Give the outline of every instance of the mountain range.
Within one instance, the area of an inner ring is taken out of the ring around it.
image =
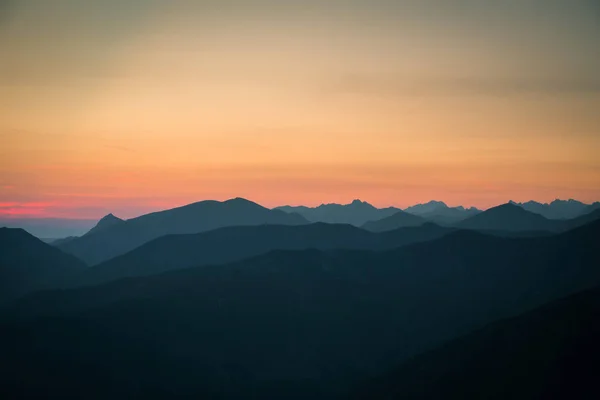
[[[378,220],[392,215],[401,210],[397,208],[393,207],[379,209],[366,202],[357,199],[346,205],[336,204],[323,204],[317,207],[313,208],[302,206],[295,207],[291,206],[282,206],[275,209],[290,213],[298,213],[311,222],[321,222],[339,224],[350,224],[356,226],[360,226],[370,221]]]
[[[368,250],[387,250],[409,244],[436,239],[455,230],[451,228],[444,228],[430,223],[417,227],[404,228],[381,233],[372,233],[349,225],[316,223],[302,226],[269,225],[228,227],[198,234],[176,235],[167,235],[151,241],[127,253],[85,270],[74,279],[71,285],[91,285],[126,277],[145,276],[173,270],[203,265],[220,264],[241,260],[276,250],[294,250],[313,249],[326,250],[345,249]]]
[[[523,238],[495,237],[471,231],[455,231],[437,239],[385,251],[345,250],[280,250],[228,264],[190,268],[152,276],[123,279],[96,286],[68,290],[37,292],[20,300],[6,311],[5,321],[25,339],[20,346],[34,352],[22,375],[13,371],[12,383],[26,376],[30,391],[32,376],[43,375],[36,365],[60,365],[62,369],[54,369],[52,382],[39,377],[40,385],[73,384],[74,366],[82,365],[108,380],[104,387],[120,386],[124,395],[130,389],[176,396],[221,396],[213,398],[243,398],[250,393],[256,398],[333,398],[349,390],[356,382],[370,376],[379,376],[395,366],[451,340],[498,320],[522,314],[551,301],[600,285],[600,255],[596,250],[600,229],[598,221],[558,235]],[[3,353],[22,354],[18,342],[5,339]],[[114,356],[124,360],[123,365],[114,368]]]
[[[485,232],[500,237],[525,237],[546,236],[580,226],[600,218],[600,210],[575,219],[563,221],[549,220],[510,204],[488,210],[461,222],[458,227],[440,227],[422,218],[400,211],[390,217],[366,224],[362,229],[353,226],[318,223],[314,224],[290,225],[261,225],[233,226],[207,231],[197,234],[170,234],[146,241],[144,237],[135,238],[141,246],[131,245],[132,249],[113,257],[110,248],[103,256],[106,260],[90,268],[80,267],[52,273],[53,279],[45,284],[46,288],[91,285],[127,277],[146,276],[168,271],[196,266],[231,262],[262,254],[272,250],[316,249],[325,250],[343,249],[364,250],[387,250],[412,243],[427,241],[441,237],[462,228]],[[105,251],[105,245],[111,243],[113,232],[123,236],[121,229],[125,227],[127,233],[127,222],[110,215],[100,220],[92,230],[79,238],[68,238],[52,244],[61,250],[80,242],[91,243],[95,246],[83,250]],[[162,225],[177,230],[181,229],[168,213],[163,214]],[[24,249],[19,259],[24,260],[29,256],[27,247],[11,248],[14,257],[18,254],[17,248]],[[15,274],[11,279],[7,274],[5,280],[9,286],[24,279]],[[40,287],[36,284],[26,285],[19,293],[25,293]],[[36,272],[28,275],[26,281],[35,281],[41,275]],[[45,272],[44,260],[39,258],[36,268]],[[27,234],[40,248],[45,244]],[[68,255],[58,252],[63,258]],[[14,264],[23,264],[21,260]]]
[[[394,208],[391,214],[358,226],[310,221],[298,214],[269,209],[240,198],[222,202],[203,202],[123,221],[110,213],[82,236],[48,244],[19,229],[0,229],[0,396],[7,399],[28,397],[103,398],[319,399],[470,398],[581,398],[580,394],[598,395],[593,376],[582,364],[600,359],[597,343],[600,279],[600,208],[569,219],[549,219],[512,202],[482,211],[448,207],[435,202],[412,208],[412,213]],[[461,214],[461,220],[441,226],[428,219],[443,210]],[[358,201],[352,206],[362,210],[375,208]]]
[[[276,207],[276,209],[290,213],[302,214],[308,222],[342,223],[363,226],[368,223],[389,217],[400,211],[419,216],[431,222],[444,226],[453,226],[463,220],[482,212],[475,207],[467,208],[461,206],[451,207],[440,201],[431,201],[427,203],[414,205],[403,210],[393,207],[379,209],[365,202],[359,200],[355,200],[349,204],[324,204],[315,208],[302,206],[294,207],[288,206]],[[49,243],[53,242],[57,246],[84,235],[95,228],[97,221],[70,219],[8,218],[0,219],[0,226],[22,228]],[[572,219],[589,213],[600,208],[600,202],[585,204],[570,198],[569,200],[556,200],[547,204],[531,201],[524,203],[509,202],[527,210],[543,216],[549,219]],[[108,214],[102,223],[121,221],[112,214]],[[395,224],[395,228],[402,227]]]
[[[450,207],[443,202],[434,200],[427,203],[414,205],[403,210],[393,207],[379,209],[366,202],[355,200],[351,203],[346,205],[338,204],[324,204],[315,208],[300,206],[295,207],[285,206],[275,208],[288,212],[295,212],[302,215],[310,222],[345,223],[363,227],[374,222],[383,220],[397,214],[396,219],[400,222],[400,211],[423,218],[424,220],[445,226],[453,226],[464,220],[481,213],[483,211],[474,207],[466,208],[462,206]],[[509,202],[509,204],[515,205],[529,212],[541,215],[546,219],[557,220],[573,219],[600,209],[600,202],[586,204],[572,199],[566,200],[557,200],[544,204],[533,201],[523,203]],[[388,225],[397,228],[410,225],[390,223]],[[405,215],[403,221],[409,221]]]
[[[600,208],[600,201],[589,205],[572,199],[566,200],[557,199],[550,203],[541,203],[534,201],[530,201],[523,203],[518,203],[510,201],[511,204],[517,205],[528,211],[541,215],[549,219],[571,219],[591,212]]]
[[[408,213],[422,217],[428,220],[439,224],[446,225],[454,224],[469,217],[477,214],[482,211],[474,207],[469,208],[465,208],[461,206],[455,207],[448,207],[444,202],[436,201],[431,201],[425,204],[419,204],[406,208],[404,211]]]
[[[265,224],[296,225],[309,223],[301,216],[294,213],[288,213],[278,210],[271,210],[244,199],[236,198],[225,202],[209,201],[204,201],[173,209],[144,215],[136,218],[124,221],[118,220],[114,217],[105,217],[105,221],[83,236],[58,245],[60,249],[67,253],[74,255],[89,265],[94,265],[127,252],[149,241],[168,234],[175,234],[198,233],[228,226],[260,225]]]
[[[456,227],[442,227],[410,214],[401,211],[382,220],[365,224],[362,229],[350,225],[317,223],[297,226],[283,225],[232,226],[195,234],[166,235],[150,241],[120,256],[115,257],[83,271],[68,286],[92,285],[120,278],[150,275],[168,271],[196,266],[232,262],[266,253],[272,250],[295,250],[310,249],[329,250],[342,249],[365,250],[387,250],[413,243],[429,241],[456,231]],[[582,218],[565,221],[552,221],[509,204],[488,210],[474,217],[475,221],[466,220],[466,227],[500,237],[530,237],[550,235],[554,232],[568,230],[600,218],[600,214],[593,213]],[[522,223],[527,217],[532,218],[534,223]],[[397,217],[409,219],[399,222]]]
[[[119,219],[111,214],[101,219],[95,227],[81,237],[59,240],[51,243],[67,253],[74,255],[89,265],[97,265],[129,252],[153,240],[166,235],[199,233],[230,226],[283,225],[295,225],[310,224],[307,220],[298,214],[268,209],[247,200],[238,198],[224,202],[205,201],[174,209],[146,215],[126,221]],[[539,234],[568,230],[594,220],[600,210],[569,220],[550,220],[514,204],[510,203],[480,212],[441,208],[474,215],[465,218],[454,224],[445,224],[445,226],[491,232],[524,232]],[[361,228],[373,232],[382,232],[411,227],[416,227],[430,222],[426,217],[414,215],[400,210],[394,210],[393,214],[378,220],[365,223]],[[417,211],[429,216],[431,208],[440,210],[440,206],[433,204]],[[368,210],[378,210],[366,203],[354,203],[356,208]],[[346,206],[340,206],[347,212]]]

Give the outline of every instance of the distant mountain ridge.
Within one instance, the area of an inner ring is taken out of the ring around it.
[[[513,202],[491,208],[485,211],[458,223],[455,227],[483,231],[503,231],[558,232],[573,229],[594,221],[600,218],[600,210],[593,211],[590,213],[584,214],[576,218],[563,220],[548,219],[539,214],[528,211]]]
[[[534,201],[530,201],[523,203],[518,203],[511,201],[509,203],[519,206],[528,211],[539,214],[549,219],[571,219],[593,211],[596,209],[600,208],[600,203],[596,203],[589,205],[573,199],[565,200],[556,199],[550,203],[541,203]]]
[[[474,207],[466,208],[462,206],[454,207],[448,207],[444,202],[438,201],[431,201],[424,204],[419,204],[409,207],[404,210],[405,212],[420,216],[438,224],[453,224],[472,216],[481,212],[482,211]]]
[[[366,202],[357,199],[348,204],[343,205],[339,204],[323,204],[317,207],[312,208],[303,206],[286,206],[276,207],[275,209],[284,211],[289,213],[294,212],[299,214],[311,222],[320,222],[342,224],[350,224],[356,226],[361,226],[367,222],[381,219],[392,215],[401,210],[395,207],[391,207],[379,209]]]
[[[90,265],[94,265],[127,252],[149,241],[164,235],[198,233],[228,226],[236,226],[271,224],[280,225],[301,225],[309,222],[301,216],[294,213],[288,213],[278,210],[270,210],[250,201],[238,198],[221,202],[209,200],[191,204],[181,207],[145,215],[124,221],[116,221],[114,217],[110,217],[105,225],[109,225],[95,232],[59,245],[59,249],[76,256]]]

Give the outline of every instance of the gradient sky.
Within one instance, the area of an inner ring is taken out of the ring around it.
[[[328,1],[238,0],[0,0],[0,216],[97,218],[111,211],[124,218],[204,199],[248,198],[266,206],[344,202],[359,198],[380,206],[405,206],[434,199],[484,208],[508,201],[550,201],[556,198],[575,198],[588,202],[600,200],[600,8],[599,0],[332,0]]]

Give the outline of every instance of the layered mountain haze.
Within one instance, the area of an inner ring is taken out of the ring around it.
[[[364,400],[600,400],[600,156],[600,0],[194,0],[0,0],[0,229],[0,257],[0,400],[41,399]]]
[[[94,287],[37,293],[20,300],[5,317],[35,343],[47,336],[51,325],[54,345],[36,355],[50,361],[67,353],[72,361],[56,371],[52,383],[35,379],[52,388],[74,376],[70,365],[79,365],[92,349],[106,348],[108,336],[113,347],[105,353],[94,351],[90,366],[102,376],[115,371],[108,388],[129,376],[142,392],[154,389],[166,397],[178,395],[240,398],[252,392],[257,398],[334,398],[352,389],[359,379],[379,375],[414,356],[502,318],[518,315],[560,298],[600,284],[600,254],[595,250],[600,234],[600,221],[554,236],[526,238],[502,238],[462,230],[438,239],[383,252],[340,250],[275,251],[231,264],[191,268],[147,277],[124,279]],[[131,369],[113,369],[109,360],[118,349],[125,348],[133,337],[137,344],[124,357]],[[29,377],[43,373],[34,364],[26,369]],[[146,353],[152,355],[156,369],[144,363]],[[83,339],[70,343],[65,335],[75,335]],[[12,372],[11,382],[19,382],[20,372]],[[173,376],[172,370],[185,371]],[[81,329],[95,331],[92,336]],[[67,390],[77,390],[77,384]]]
[[[197,233],[228,226],[261,225],[265,224],[298,225],[309,223],[303,217],[294,213],[288,213],[278,210],[270,210],[248,200],[237,198],[223,202],[211,201],[204,201],[173,209],[145,215],[124,221],[115,223],[112,217],[110,225],[84,236],[59,245],[60,249],[81,259],[90,265],[94,265],[127,252],[153,239],[170,234],[178,234]]]
[[[120,278],[151,275],[167,271],[210,264],[221,264],[260,255],[275,250],[313,249],[328,250],[342,249],[371,250],[387,250],[409,244],[432,240],[452,232],[453,228],[443,228],[433,224],[394,230],[380,234],[373,233],[348,225],[316,223],[307,225],[297,226],[269,225],[223,228],[203,233],[187,235],[168,235],[151,241],[125,254],[95,266],[76,276],[69,286],[74,286],[96,284]]]

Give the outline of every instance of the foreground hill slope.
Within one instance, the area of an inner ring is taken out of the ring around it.
[[[600,397],[600,388],[597,384],[597,367],[600,363],[600,318],[600,288],[595,288],[551,303],[517,317],[496,322],[471,334],[448,343],[440,348],[417,357],[377,379],[365,384],[348,398],[376,400],[381,399],[499,399],[591,399]]]
[[[72,256],[64,253],[52,246],[38,239],[21,229],[0,228],[0,303],[15,298],[31,291],[57,285],[83,271],[86,267],[84,263]]]
[[[180,234],[197,233],[228,226],[236,226],[270,224],[297,225],[308,223],[305,219],[296,214],[290,214],[276,210],[270,210],[250,201],[238,198],[223,202],[211,201],[204,201],[173,209],[145,215],[106,227],[96,232],[60,245],[60,249],[81,259],[90,265],[94,265],[125,253],[153,239],[170,234]]]
[[[25,298],[8,311],[8,315],[21,321],[8,324],[36,334],[53,328],[56,348],[51,343],[43,345],[50,359],[72,353],[78,363],[85,354],[108,345],[102,337],[110,337],[110,345],[126,347],[132,339],[141,352],[157,358],[154,362],[135,354],[125,357],[129,363],[141,367],[113,370],[116,382],[132,382],[134,386],[193,396],[208,391],[226,398],[243,398],[252,392],[261,398],[330,398],[347,390],[360,378],[378,375],[416,355],[499,319],[514,316],[559,298],[600,284],[600,255],[596,249],[600,235],[600,222],[555,236],[530,238],[499,238],[472,232],[456,232],[436,240],[382,252],[358,251],[277,251],[232,264],[187,269],[149,277],[125,279],[94,287],[37,293]],[[77,327],[74,333],[59,322],[66,319],[89,328],[93,333],[78,341],[68,339],[81,336]],[[92,358],[93,367],[110,375],[106,370],[111,352]],[[56,381],[69,376],[67,372],[55,371]],[[38,328],[44,319],[51,328]]]

